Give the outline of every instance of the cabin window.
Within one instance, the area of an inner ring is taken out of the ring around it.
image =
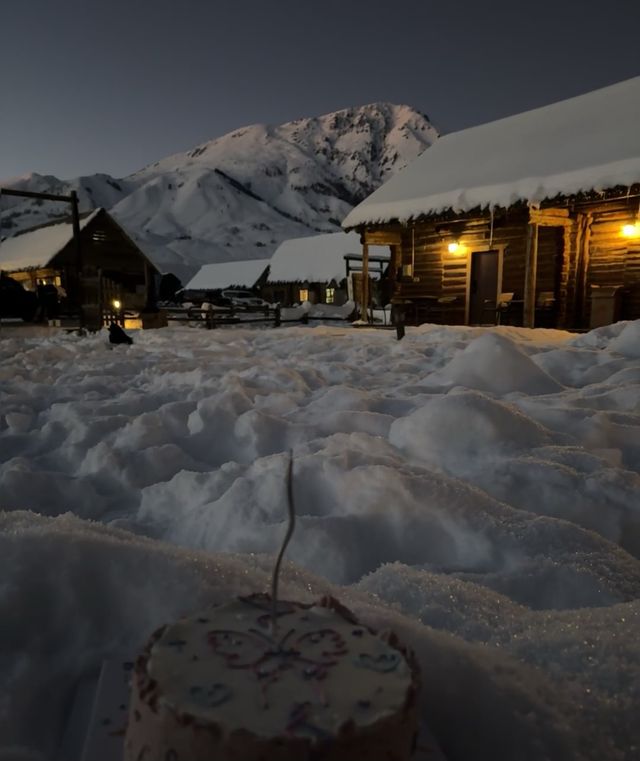
[[[309,290],[307,289],[300,289],[299,292],[299,298],[300,302],[308,301],[309,299]]]
[[[329,287],[327,288],[326,289],[326,294],[325,296],[327,305],[328,304],[333,304],[335,301],[335,288]]]

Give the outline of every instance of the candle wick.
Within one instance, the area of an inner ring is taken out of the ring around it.
[[[289,461],[287,469],[286,484],[288,515],[288,527],[281,547],[277,557],[273,572],[271,590],[272,614],[272,634],[275,635],[277,626],[278,583],[281,564],[284,554],[295,528],[295,511],[293,495],[293,450],[289,451]]]

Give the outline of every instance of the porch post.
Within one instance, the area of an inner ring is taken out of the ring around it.
[[[580,236],[577,243],[576,260],[576,288],[574,314],[574,326],[583,328],[587,326],[588,288],[588,279],[591,231],[593,218],[592,214],[588,213],[578,215]]]
[[[153,311],[157,305],[158,295],[156,289],[156,281],[155,274],[147,261],[144,262],[145,294],[145,311]]]
[[[528,223],[526,247],[524,298],[523,325],[530,328],[534,328],[535,318],[536,294],[537,267],[538,245],[538,223]]]
[[[82,247],[80,237],[80,227],[77,191],[72,190],[69,197],[72,209],[72,225],[75,255],[75,263],[77,274],[76,291],[76,295],[79,311],[79,323],[81,328],[85,327],[84,298],[84,276],[83,272],[84,268]]]
[[[369,285],[368,281],[369,273],[369,248],[367,243],[363,241],[362,273],[362,313],[361,318],[369,323],[369,314],[368,310],[369,298]]]

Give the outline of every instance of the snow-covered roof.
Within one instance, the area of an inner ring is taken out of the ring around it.
[[[223,262],[203,265],[197,273],[186,285],[186,289],[210,289],[225,288],[231,286],[253,287],[264,272],[270,262],[269,258],[248,260]]]
[[[0,243],[0,269],[8,272],[22,270],[34,267],[45,267],[73,238],[73,230],[71,221],[46,226],[6,239]],[[102,210],[99,208],[80,220],[80,230],[84,229],[97,215]]]
[[[346,267],[344,258],[345,254],[361,254],[362,247],[359,234],[353,233],[330,233],[286,240],[276,250],[271,260],[269,282],[287,282],[298,281],[321,282],[339,281],[346,277]],[[369,247],[369,255],[389,257],[389,247]]]
[[[397,219],[402,222],[421,215],[447,210],[468,211],[477,207],[500,206],[507,207],[518,201],[536,203],[559,194],[568,195],[582,191],[601,190],[620,185],[629,186],[640,181],[640,76],[577,97],[441,137],[407,168],[392,178],[350,212],[343,222],[345,228]]]

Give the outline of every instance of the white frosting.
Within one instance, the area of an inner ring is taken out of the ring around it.
[[[412,679],[410,666],[400,652],[359,624],[352,624],[332,609],[316,606],[305,608],[295,603],[279,602],[277,629],[272,633],[269,603],[256,597],[237,600],[167,627],[151,651],[146,671],[157,683],[160,700],[180,714],[186,714],[205,724],[214,723],[228,731],[242,728],[264,738],[284,735],[313,737],[319,739],[335,736],[340,726],[351,718],[357,727],[367,726],[403,708]]]

